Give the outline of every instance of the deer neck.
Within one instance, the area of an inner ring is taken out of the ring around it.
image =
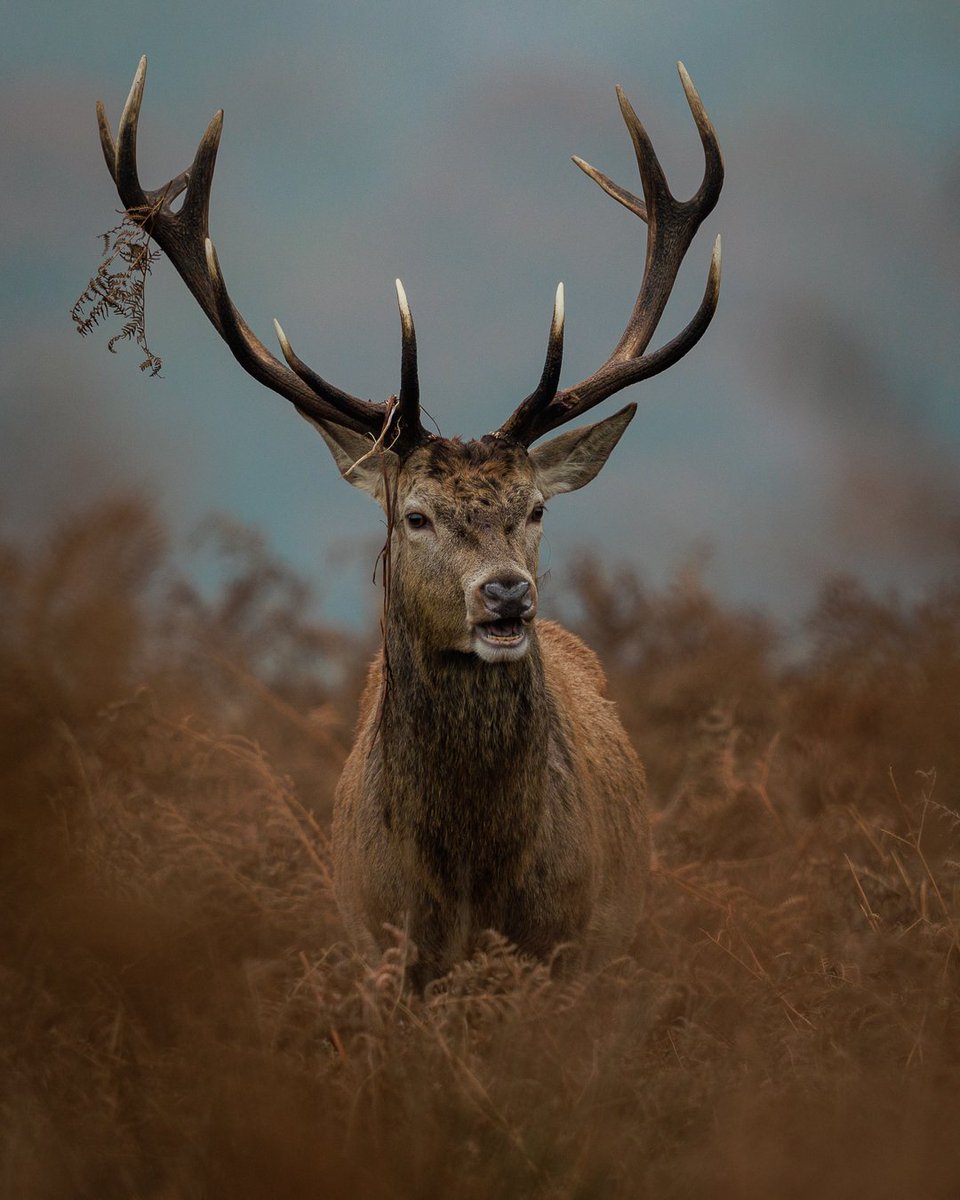
[[[454,859],[481,866],[484,861],[521,856],[539,822],[545,787],[550,732],[555,719],[545,686],[542,656],[534,630],[527,656],[516,662],[489,664],[470,654],[437,651],[423,645],[401,614],[392,613],[385,640],[386,684],[378,737],[386,819],[416,839],[430,854],[439,875],[458,869]]]
[[[489,664],[472,654],[434,650],[413,635],[409,623],[400,618],[389,621],[386,638],[387,684],[382,723],[384,737],[400,739],[413,750],[416,761],[458,776],[467,768],[471,776],[479,779],[545,757],[550,712],[545,689],[542,657],[534,629],[528,653],[517,662]]]

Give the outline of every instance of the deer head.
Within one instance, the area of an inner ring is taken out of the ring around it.
[[[554,496],[583,486],[596,475],[636,410],[633,404],[601,423],[560,435],[544,445],[529,450],[513,438],[491,435],[471,443],[430,436],[403,458],[391,449],[372,455],[362,435],[316,422],[346,479],[375,497],[385,507],[392,529],[392,604],[400,606],[400,616],[416,617],[422,640],[435,649],[473,652],[490,663],[523,657],[537,606],[538,557],[545,503]]]
[[[190,167],[160,188],[147,192],[139,181],[136,158],[138,122],[147,66],[142,58],[114,140],[101,103],[96,106],[105,161],[127,211],[169,257],[200,306],[246,371],[288,400],[320,431],[345,479],[375,497],[385,508],[392,534],[394,604],[400,618],[415,617],[425,641],[435,649],[472,653],[490,663],[524,656],[537,606],[537,564],[544,504],[554,496],[583,487],[598,473],[634,414],[635,404],[593,425],[566,432],[536,447],[532,444],[625,387],[663,371],[684,356],[703,335],[716,309],[720,280],[720,238],[715,242],[703,300],[688,326],[658,350],[646,353],[670,294],[683,258],[700,224],[716,204],[724,177],[717,136],[685,68],[678,64],[682,85],[701,139],[706,162],[703,182],[690,201],[677,201],[670,191],[650,139],[622,91],[617,89],[621,111],[635,148],[644,196],[635,196],[577,157],[573,161],[610,195],[648,225],[642,285],[625,331],[607,360],[592,376],[571,388],[559,390],[564,330],[563,287],[557,291],[544,368],[538,386],[497,430],[474,442],[443,438],[424,430],[420,417],[416,335],[410,308],[399,279],[396,286],[403,334],[399,394],[380,404],[347,394],[319,376],[297,356],[279,324],[274,322],[284,361],[277,359],[250,330],[229,297],[208,228],[209,200],[223,114],[213,116]]]

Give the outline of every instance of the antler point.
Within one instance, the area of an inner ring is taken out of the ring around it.
[[[678,62],[678,71],[683,89],[688,101],[696,116],[696,109],[702,107],[702,101],[689,73],[682,62]]]
[[[578,156],[573,155],[572,160],[576,166],[595,182],[603,186],[600,177],[602,173],[592,166],[590,163]]]
[[[273,322],[276,334],[284,357],[288,364],[293,368],[293,361],[296,357],[288,338],[278,320],[274,317]]]
[[[211,239],[208,236],[204,241],[204,247],[207,266],[211,279],[217,280],[219,276],[219,267],[215,248]]]
[[[712,253],[710,272],[715,275],[718,282],[719,282],[721,267],[721,236],[719,233],[715,240]]]
[[[401,280],[397,277],[395,284],[402,325],[406,334],[412,331],[413,325],[413,321],[408,299],[403,285]]]
[[[145,54],[140,58],[131,88],[130,95],[131,98],[138,92],[142,93],[147,69],[147,59]]]

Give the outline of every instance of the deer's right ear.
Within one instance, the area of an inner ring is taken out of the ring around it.
[[[545,499],[583,487],[596,476],[636,412],[637,405],[632,403],[613,415],[591,425],[566,432],[529,451],[536,473],[537,482]]]
[[[373,496],[380,503],[385,505],[387,481],[394,481],[399,470],[399,458],[394,451],[375,449],[372,437],[322,420],[305,417],[320,433],[330,450],[343,478],[353,485]]]

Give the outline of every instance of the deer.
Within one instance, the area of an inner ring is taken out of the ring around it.
[[[702,303],[681,332],[654,351],[647,352],[694,234],[717,203],[725,170],[715,130],[682,62],[677,67],[706,163],[701,184],[688,202],[673,197],[648,134],[621,88],[616,95],[637,159],[643,196],[630,192],[577,156],[575,165],[647,226],[641,287],[625,330],[607,360],[583,382],[560,389],[564,331],[564,285],[557,288],[542,374],[536,386],[496,430],[475,440],[442,437],[421,424],[415,325],[403,285],[395,281],[401,328],[400,390],[381,403],[354,396],[328,382],[298,357],[279,323],[274,322],[283,361],[273,355],[247,325],[229,296],[208,225],[209,202],[224,112],[213,115],[189,168],[154,191],[140,185],[136,138],[146,75],[146,57],[140,62],[114,138],[102,103],[96,104],[102,151],[125,211],[169,258],[201,309],[246,372],[285,399],[321,434],[343,478],[378,501],[386,516],[382,645],[369,670],[352,746],[336,790],[332,833],[334,890],[346,933],[364,960],[375,964],[400,928],[412,945],[410,978],[421,989],[470,955],[483,931],[494,930],[526,956],[545,961],[604,962],[627,950],[638,932],[650,875],[651,843],[644,771],[610,699],[600,662],[584,642],[555,622],[539,618],[538,556],[547,501],[585,486],[598,474],[636,412],[635,402],[600,420],[539,441],[613,395],[674,365],[700,341],[716,311],[720,284],[720,237],[715,238]]]

